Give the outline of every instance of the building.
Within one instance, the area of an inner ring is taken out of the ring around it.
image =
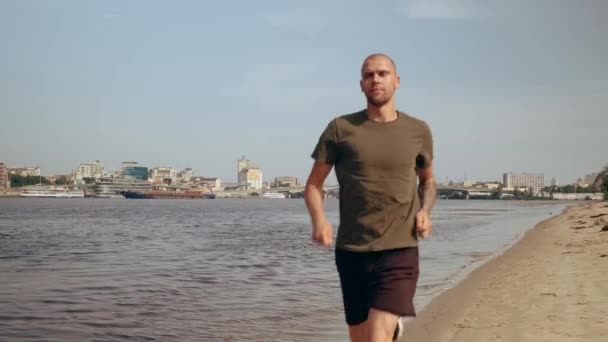
[[[293,176],[283,176],[281,177],[275,177],[273,183],[272,181],[271,187],[294,187],[299,186],[298,178]]]
[[[239,175],[239,179],[245,182],[238,181],[240,186],[244,186],[251,189],[262,189],[263,184],[263,180],[262,169],[255,167],[248,167],[250,168],[243,169]]]
[[[41,176],[40,168],[38,167],[24,167],[22,168],[13,168],[9,169],[9,174],[12,175],[18,175],[23,177],[32,176],[37,176],[35,177]]]
[[[133,167],[138,166],[138,162],[134,161],[123,161],[121,164],[121,169],[123,169],[129,167]]]
[[[5,165],[4,163],[0,163],[0,189],[6,189],[10,188],[10,179],[9,170]]]
[[[249,160],[244,156],[239,160],[237,162],[237,168],[238,172],[237,177],[239,186],[248,188],[253,189],[262,189],[263,183],[262,171],[259,167],[255,165]]]
[[[177,171],[170,167],[155,167],[150,170],[149,175],[149,179],[154,183],[167,183],[170,179],[171,184],[175,183],[177,179]]]
[[[483,183],[483,186],[488,189],[493,190],[494,190],[498,189],[501,185],[500,183],[490,182],[485,182],[487,183]]]
[[[78,182],[82,181],[85,178],[91,178],[97,180],[103,177],[104,169],[103,163],[98,160],[93,162],[89,162],[81,163],[79,167],[74,176],[75,180]]]
[[[247,183],[246,178],[242,178],[245,176],[242,176],[242,171],[248,169],[250,166],[251,162],[244,156],[243,155],[241,159],[237,161],[237,177],[238,183],[239,185],[243,185]]]
[[[177,173],[177,180],[184,183],[188,183],[190,182],[192,177],[193,177],[193,171],[191,168],[187,168]]]
[[[582,182],[584,185],[586,187],[590,185],[593,185],[598,175],[597,173],[590,173],[592,174],[588,174],[583,177]]]
[[[557,186],[557,181],[555,177],[554,176],[551,180],[551,186],[553,187]]]
[[[149,171],[147,167],[139,166],[127,166],[122,169],[120,173],[121,178],[122,177],[129,177],[141,180],[147,180]]]
[[[532,188],[532,192],[535,194],[538,194],[544,186],[544,174],[540,173],[519,173],[509,172],[503,174],[503,184],[505,188],[510,189],[514,189],[518,188],[522,190],[526,190]]]
[[[212,190],[213,191],[221,191],[222,189],[222,183],[220,179],[219,178],[209,177],[202,177],[198,176],[196,177],[191,177],[191,181],[197,185],[200,186],[206,187]]]

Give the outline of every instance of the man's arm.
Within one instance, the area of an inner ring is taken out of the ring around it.
[[[312,239],[316,242],[324,246],[331,246],[333,236],[331,224],[327,220],[323,211],[323,184],[334,165],[325,163],[319,161],[315,161],[307,181],[305,188],[305,202],[310,215],[313,228],[312,233]]]
[[[418,193],[420,198],[421,206],[420,210],[416,216],[416,228],[418,235],[422,238],[428,237],[432,231],[432,224],[430,218],[430,214],[436,199],[436,182],[434,177],[432,164],[430,164],[423,168],[417,168],[417,172],[419,180]]]

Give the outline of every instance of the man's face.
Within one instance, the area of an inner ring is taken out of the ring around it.
[[[399,82],[400,80],[392,63],[386,57],[373,57],[365,61],[362,67],[362,78],[360,82],[361,88],[367,98],[368,102],[376,106],[381,106],[389,102],[392,98],[396,89],[399,87]]]

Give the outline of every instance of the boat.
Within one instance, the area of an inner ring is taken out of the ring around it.
[[[31,186],[26,186],[22,188],[22,192],[20,195],[21,197],[38,198],[84,198],[84,192],[82,189],[72,188],[62,186],[42,185],[33,185]]]
[[[132,199],[215,199],[215,194],[211,193],[205,193],[198,191],[173,191],[153,190],[148,191],[124,191],[120,192],[125,198]]]
[[[277,192],[264,192],[262,195],[263,198],[276,199],[284,199],[286,198],[285,194]]]
[[[149,182],[131,177],[104,177],[95,182],[93,187],[94,191],[94,197],[101,198],[124,198],[122,192],[130,191],[133,192],[145,192],[151,190],[153,186]]]

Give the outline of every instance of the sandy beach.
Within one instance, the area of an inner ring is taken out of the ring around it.
[[[534,341],[608,341],[608,231],[602,231],[603,226],[608,229],[608,201],[571,206],[562,213],[539,224],[510,249],[474,271],[464,280],[432,301],[406,328],[404,336],[400,341],[433,342],[451,341],[474,342],[506,341],[511,342]]]

